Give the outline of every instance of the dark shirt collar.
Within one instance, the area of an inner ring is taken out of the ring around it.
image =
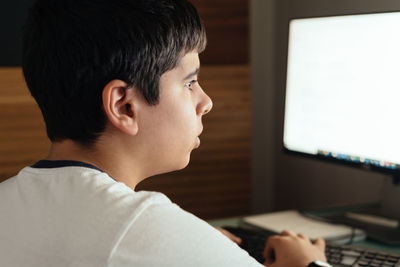
[[[101,172],[105,172],[104,171],[94,165],[83,162],[70,160],[40,160],[30,167],[35,168],[52,168],[69,167],[73,166],[78,167],[84,167],[93,169],[97,170]]]

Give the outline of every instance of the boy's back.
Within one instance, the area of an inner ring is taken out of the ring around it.
[[[78,162],[68,161],[40,161],[32,167],[26,167],[16,176],[0,184],[0,214],[8,214],[0,219],[0,229],[8,229],[0,233],[0,261],[2,266],[229,266],[259,266],[249,256],[236,245],[206,223],[181,209],[162,194],[153,192],[135,192],[124,184],[117,182],[96,167]]]

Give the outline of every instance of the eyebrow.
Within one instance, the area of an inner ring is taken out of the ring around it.
[[[200,68],[197,68],[196,70],[188,74],[183,80],[186,80],[190,78],[199,74],[200,72]]]

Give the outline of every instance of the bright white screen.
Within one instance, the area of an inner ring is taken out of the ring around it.
[[[390,13],[299,19],[292,20],[290,24],[284,131],[284,146],[289,150],[313,154],[321,150],[400,164],[400,12]]]

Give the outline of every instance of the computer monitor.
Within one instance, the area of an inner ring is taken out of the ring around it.
[[[289,25],[289,30],[283,140],[284,151],[297,155],[305,156],[320,160],[325,160],[373,171],[382,172],[392,176],[394,185],[399,184],[400,173],[400,12],[363,14],[291,19]],[[383,212],[392,217],[400,218],[400,209],[396,208],[400,200],[400,185],[396,189],[390,188],[383,199]]]

